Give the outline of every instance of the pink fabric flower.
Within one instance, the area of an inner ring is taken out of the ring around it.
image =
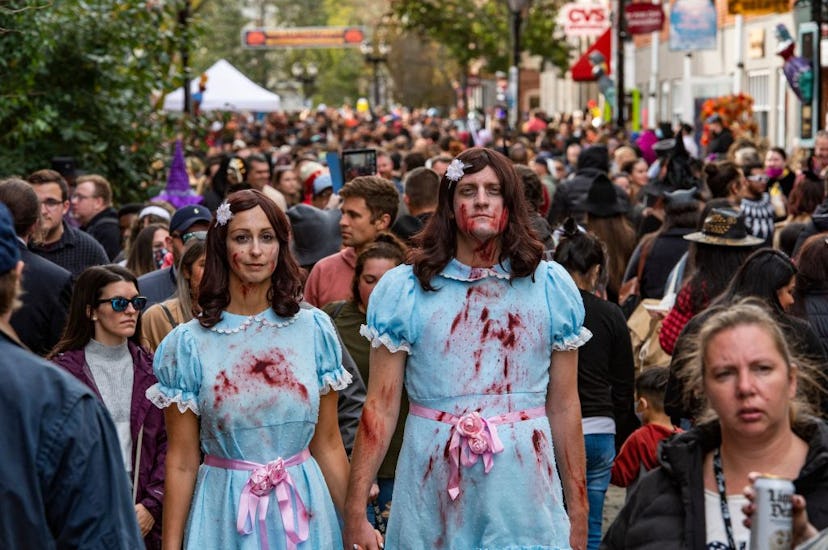
[[[261,497],[267,495],[272,489],[272,485],[270,479],[270,473],[268,469],[268,465],[264,465],[254,470],[251,474],[249,480],[251,492],[257,496]]]
[[[467,438],[480,438],[485,428],[485,424],[483,419],[477,411],[463,415],[457,422],[457,431],[463,436]]]
[[[489,451],[490,447],[486,439],[482,437],[478,436],[474,436],[467,439],[469,448],[471,452],[477,455],[482,455]]]
[[[274,488],[276,486],[286,479],[287,473],[283,458],[278,458],[278,459],[267,464],[266,466],[268,470],[270,482]]]
[[[286,479],[287,473],[284,461],[280,458],[256,469],[251,473],[250,480],[250,489],[253,494],[260,497],[267,495],[277,486]]]

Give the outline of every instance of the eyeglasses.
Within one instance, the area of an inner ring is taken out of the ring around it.
[[[182,242],[186,245],[190,240],[195,239],[201,241],[206,240],[207,236],[207,231],[196,231],[192,232],[189,232],[182,235],[181,238]]]
[[[75,193],[71,196],[71,200],[78,202],[88,199],[95,198],[94,196],[88,196],[77,193]]]
[[[130,304],[132,305],[135,310],[140,312],[146,307],[148,298],[141,296],[137,296],[131,299],[120,296],[109,298],[101,299],[96,302],[98,304],[109,302],[112,308],[115,312],[124,312]]]
[[[52,198],[48,198],[41,201],[41,204],[46,207],[50,209],[58,207],[63,205],[63,201],[56,199]]]

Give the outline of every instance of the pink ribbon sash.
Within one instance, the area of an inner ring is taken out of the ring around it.
[[[285,533],[288,550],[295,550],[298,544],[308,539],[309,533],[308,513],[288,471],[288,467],[299,465],[310,457],[310,450],[306,449],[288,459],[278,458],[265,464],[260,464],[239,460],[218,457],[214,455],[205,455],[204,465],[227,469],[251,471],[250,476],[241,493],[237,521],[237,531],[244,536],[252,533],[253,527],[257,520],[260,534],[262,550],[269,550],[266,521],[266,516],[271,492],[275,492]],[[297,507],[294,515],[293,502]]]
[[[503,451],[504,447],[498,435],[496,425],[513,423],[545,416],[546,411],[544,406],[499,415],[488,418],[484,418],[476,411],[465,414],[459,417],[449,413],[410,403],[409,414],[452,425],[449,447],[449,455],[451,460],[448,487],[450,498],[454,501],[459,495],[460,465],[467,467],[474,465],[480,455],[484,465],[484,473],[488,474],[493,466],[494,455]]]

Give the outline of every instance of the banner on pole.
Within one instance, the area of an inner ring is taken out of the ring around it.
[[[717,17],[715,5],[711,0],[675,0],[671,7],[670,19],[669,50],[674,51],[712,50],[717,48]]]
[[[319,48],[359,47],[365,40],[366,35],[362,27],[295,27],[291,28],[261,28],[243,29],[242,34],[242,46],[251,49]]]

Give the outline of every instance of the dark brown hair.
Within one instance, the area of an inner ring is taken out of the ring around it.
[[[276,267],[271,277],[271,284],[267,297],[274,312],[281,317],[291,317],[299,311],[299,302],[301,294],[301,284],[300,269],[290,252],[289,241],[289,223],[286,217],[274,203],[262,193],[256,190],[242,190],[230,194],[226,200],[233,214],[257,207],[261,207],[275,232],[279,247]],[[208,230],[206,263],[199,292],[199,301],[202,311],[199,321],[202,326],[210,328],[220,321],[222,312],[230,302],[229,283],[229,267],[226,250],[226,244],[229,222],[220,226],[215,219]]]
[[[69,200],[69,189],[66,181],[61,174],[56,171],[49,169],[43,169],[34,172],[28,176],[27,181],[33,185],[40,185],[53,183],[58,185],[61,191],[61,196],[63,201]]]
[[[167,224],[159,223],[152,223],[140,230],[131,245],[127,257],[126,268],[138,277],[158,269],[154,257],[153,242],[156,231],[161,230],[168,230]]]
[[[94,324],[89,315],[89,309],[95,309],[101,296],[102,289],[112,283],[123,281],[133,284],[138,293],[138,285],[136,277],[128,270],[116,264],[93,266],[86,269],[79,275],[75,282],[68,315],[62,336],[48,356],[53,357],[60,353],[84,348],[89,341],[93,338],[95,333]],[[141,332],[141,315],[138,314],[134,335],[128,339],[138,345]]]
[[[529,230],[528,210],[522,184],[512,164],[505,156],[492,149],[475,147],[466,150],[456,157],[466,166],[464,174],[474,174],[490,166],[501,184],[504,207],[509,213],[507,224],[501,236],[501,256],[498,261],[508,257],[511,263],[511,276],[516,277],[531,276],[542,258],[543,246]],[[413,270],[424,290],[437,290],[429,283],[449,262],[456,253],[456,236],[458,229],[453,213],[455,183],[443,175],[440,183],[437,209],[415,241],[418,247],[411,255]]]
[[[398,238],[390,232],[380,232],[375,238],[375,240],[370,244],[358,255],[355,266],[355,271],[352,283],[352,298],[355,303],[367,306],[367,304],[361,304],[361,299],[359,291],[359,280],[364,270],[365,264],[369,259],[388,259],[394,261],[396,265],[402,264],[405,260],[407,249],[406,245]]]

